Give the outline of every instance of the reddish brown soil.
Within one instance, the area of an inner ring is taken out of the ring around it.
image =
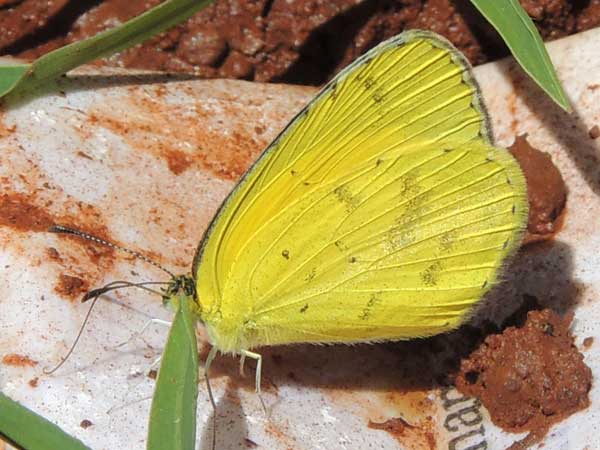
[[[371,0],[358,3],[354,0],[217,0],[215,4],[198,13],[185,23],[131,50],[110,59],[109,63],[115,65],[194,73],[209,77],[225,77],[319,85],[355,58],[379,42],[405,29],[416,28],[433,30],[447,37],[476,65],[508,53],[495,31],[486,23],[468,0]],[[0,52],[34,57],[65,44],[94,34],[124,21],[157,4],[160,0],[58,0],[41,2],[36,0],[0,0]],[[520,0],[545,39],[553,39],[600,25],[600,0]]]
[[[15,354],[5,354],[2,359],[2,364],[6,365],[22,367],[35,367],[38,363],[37,361],[33,360],[27,356],[23,355]]]
[[[90,420],[86,419],[85,419],[80,422],[80,427],[84,429],[86,429],[92,426],[93,424]]]
[[[55,287],[55,291],[62,296],[72,300],[76,300],[84,294],[89,291],[89,283],[82,279],[78,277],[70,275],[64,274],[60,274],[58,283]]]
[[[572,316],[561,317],[549,309],[528,312],[526,323],[521,327],[508,327],[502,333],[488,336],[482,345],[467,358],[462,361],[460,372],[456,380],[456,387],[465,394],[479,398],[489,412],[493,422],[504,429],[516,432],[530,431],[529,436],[512,446],[513,450],[524,448],[543,437],[551,425],[588,406],[589,402],[588,394],[592,384],[592,372],[584,362],[583,356],[574,344],[574,339],[569,330]]]
[[[107,230],[104,225],[100,213],[91,205],[80,202],[69,200],[64,204],[67,214],[53,214],[53,201],[47,199],[42,191],[33,188],[28,177],[32,177],[31,173],[19,176],[31,189],[29,194],[13,192],[6,193],[0,195],[0,227],[10,227],[14,232],[23,233],[47,233],[51,225],[60,224],[73,227],[107,240],[111,240]],[[49,261],[53,261],[71,274],[61,274],[55,287],[55,291],[69,300],[76,300],[86,291],[91,280],[99,277],[113,266],[115,260],[114,249],[71,235],[59,235],[64,239],[70,242],[78,249],[81,256],[85,256],[85,260],[73,259],[74,253],[68,252],[66,259],[53,247],[46,248],[46,255]],[[95,271],[83,273],[82,268],[88,261],[95,267]],[[49,184],[47,190],[51,190]]]
[[[567,193],[564,181],[559,171],[552,162],[550,155],[531,146],[527,141],[525,136],[518,136],[509,150],[518,161],[526,177],[529,203],[529,214],[527,230],[525,241],[527,243],[549,238],[559,229],[561,221],[559,219],[565,207]]]
[[[5,194],[0,195],[0,226],[8,226],[19,231],[25,231],[46,232],[48,228],[54,224],[53,218],[45,211],[30,202],[28,196],[14,193],[13,195]]]

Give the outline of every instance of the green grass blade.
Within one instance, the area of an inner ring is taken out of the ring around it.
[[[151,37],[185,20],[202,8],[210,4],[213,0],[168,0],[121,25],[98,34],[88,39],[70,44],[53,51],[39,58],[32,63],[26,75],[15,79],[14,84],[9,85],[10,73],[0,66],[0,87],[4,86],[4,91],[0,91],[1,96],[15,89],[32,89],[43,85],[48,82],[81,65],[102,57],[115,53],[138,44]]]
[[[191,309],[193,298],[181,296],[172,300],[177,310],[169,334],[168,340],[163,353],[161,365],[157,380],[151,408],[150,421],[147,445],[147,450],[194,450],[196,434],[196,409],[198,389],[198,355],[195,328],[195,318]]]
[[[521,6],[518,0],[470,0],[474,5],[494,27],[502,37],[513,55],[529,76],[560,106],[566,111],[570,111],[571,107],[559,81],[554,68],[540,36],[531,19]]]
[[[17,64],[15,65],[4,65],[0,66],[0,97],[11,91],[20,81],[30,68],[32,66],[29,64]]]
[[[0,435],[10,442],[26,450],[90,450],[83,443],[67,434],[57,426],[4,395],[0,392]]]

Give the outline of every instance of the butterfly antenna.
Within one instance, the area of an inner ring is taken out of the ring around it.
[[[87,240],[127,253],[143,261],[156,267],[170,275],[173,279],[175,275],[160,264],[139,252],[127,248],[90,234],[76,229],[60,225],[53,225],[47,230],[53,233],[74,235]]]
[[[89,291],[83,296],[81,301],[82,303],[92,299],[92,301],[82,324],[74,341],[66,354],[57,365],[50,370],[44,369],[43,373],[47,375],[51,375],[59,369],[66,362],[73,352],[77,345],[90,318],[92,311],[100,296],[110,291],[128,287],[137,287],[158,295],[162,297],[163,293],[147,287],[147,285],[166,285],[170,283],[166,282],[157,282],[151,281],[147,282],[133,283],[126,281],[113,281],[100,288]]]
[[[102,287],[88,291],[82,298],[81,301],[82,303],[87,301],[91,299],[102,295],[114,290],[130,287],[137,287],[159,296],[163,296],[165,292],[161,292],[151,288],[146,287],[149,285],[169,285],[171,282],[151,281],[136,283],[125,281],[114,281],[109,283]]]
[[[68,359],[73,352],[82,335],[84,329],[91,315],[93,309],[97,301],[101,294],[99,294],[94,297],[92,302],[87,312],[84,320],[73,343],[67,353],[55,367],[50,370],[44,369],[43,374],[50,375],[57,371]]]

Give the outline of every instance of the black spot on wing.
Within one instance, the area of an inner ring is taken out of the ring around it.
[[[345,186],[338,186],[333,192],[339,202],[344,204],[347,211],[350,212],[356,208],[360,204],[360,200]]]
[[[440,247],[442,251],[447,251],[452,250],[456,241],[457,237],[457,233],[455,230],[451,230],[446,232],[441,235],[439,240],[440,242]]]
[[[371,88],[376,84],[375,80],[372,76],[368,76],[363,82],[363,85],[367,90]]]
[[[313,280],[316,276],[316,268],[312,268],[305,277],[304,280],[307,282],[309,282]]]
[[[438,261],[433,263],[420,273],[420,277],[422,282],[427,286],[432,287],[438,284],[437,283],[439,274],[442,269],[442,264]]]
[[[378,104],[383,102],[385,96],[384,95],[380,90],[376,90],[372,95],[372,98],[375,103]]]
[[[349,247],[341,240],[336,240],[334,243],[334,244],[338,249],[338,250],[343,252],[344,251],[348,250]]]
[[[372,313],[373,308],[374,308],[381,302],[381,298],[379,297],[379,293],[375,293],[370,296],[370,297],[362,311],[360,315],[359,314],[359,319],[364,321],[369,320],[370,317]]]

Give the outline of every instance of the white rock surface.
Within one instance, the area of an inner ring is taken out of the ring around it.
[[[180,80],[152,75],[95,76],[83,70],[77,78],[61,83],[62,92],[24,102],[0,112],[0,212],[0,287],[0,390],[50,419],[95,449],[143,449],[154,381],[146,375],[150,364],[161,352],[168,330],[156,326],[121,347],[150,318],[170,319],[159,298],[141,291],[124,290],[102,298],[72,357],[57,373],[47,377],[42,370],[58,363],[71,344],[88,308],[77,301],[84,287],[97,287],[113,280],[164,280],[166,275],[146,264],[106,250],[99,254],[88,243],[43,232],[50,221],[76,226],[147,253],[174,271],[188,271],[197,244],[212,215],[237,178],[281,128],[313,95],[314,89],[219,80],[213,81]],[[521,437],[495,428],[482,408],[472,408],[471,425],[453,430],[459,409],[473,406],[469,399],[444,409],[441,397],[454,398],[459,394],[406,385],[404,370],[431,371],[430,361],[418,354],[419,345],[406,344],[347,347],[294,347],[265,350],[264,399],[273,411],[266,418],[252,389],[252,377],[240,378],[235,360],[221,357],[215,364],[213,384],[218,396],[218,449],[251,449],[251,441],[266,449],[366,449],[420,448],[456,449],[475,448],[502,449]],[[585,336],[597,339],[584,355],[596,377],[600,370],[600,164],[600,147],[587,131],[600,121],[600,28],[549,44],[549,49],[576,112],[572,117],[556,108],[509,60],[476,68],[500,145],[510,145],[517,134],[528,133],[531,144],[551,154],[570,188],[565,226],[554,242],[520,253],[507,280],[491,301],[496,319],[511,313],[524,293],[537,296],[542,302],[575,310],[574,330],[580,345]],[[600,387],[594,382],[591,407],[556,425],[545,439],[545,449],[600,449]],[[203,386],[199,385],[199,449],[209,448],[211,410]],[[369,420],[379,422],[401,416],[416,427],[396,436],[367,426]],[[8,364],[10,355],[23,356],[33,366]],[[84,429],[79,425],[85,418],[94,424]],[[85,283],[77,290],[76,278]]]

